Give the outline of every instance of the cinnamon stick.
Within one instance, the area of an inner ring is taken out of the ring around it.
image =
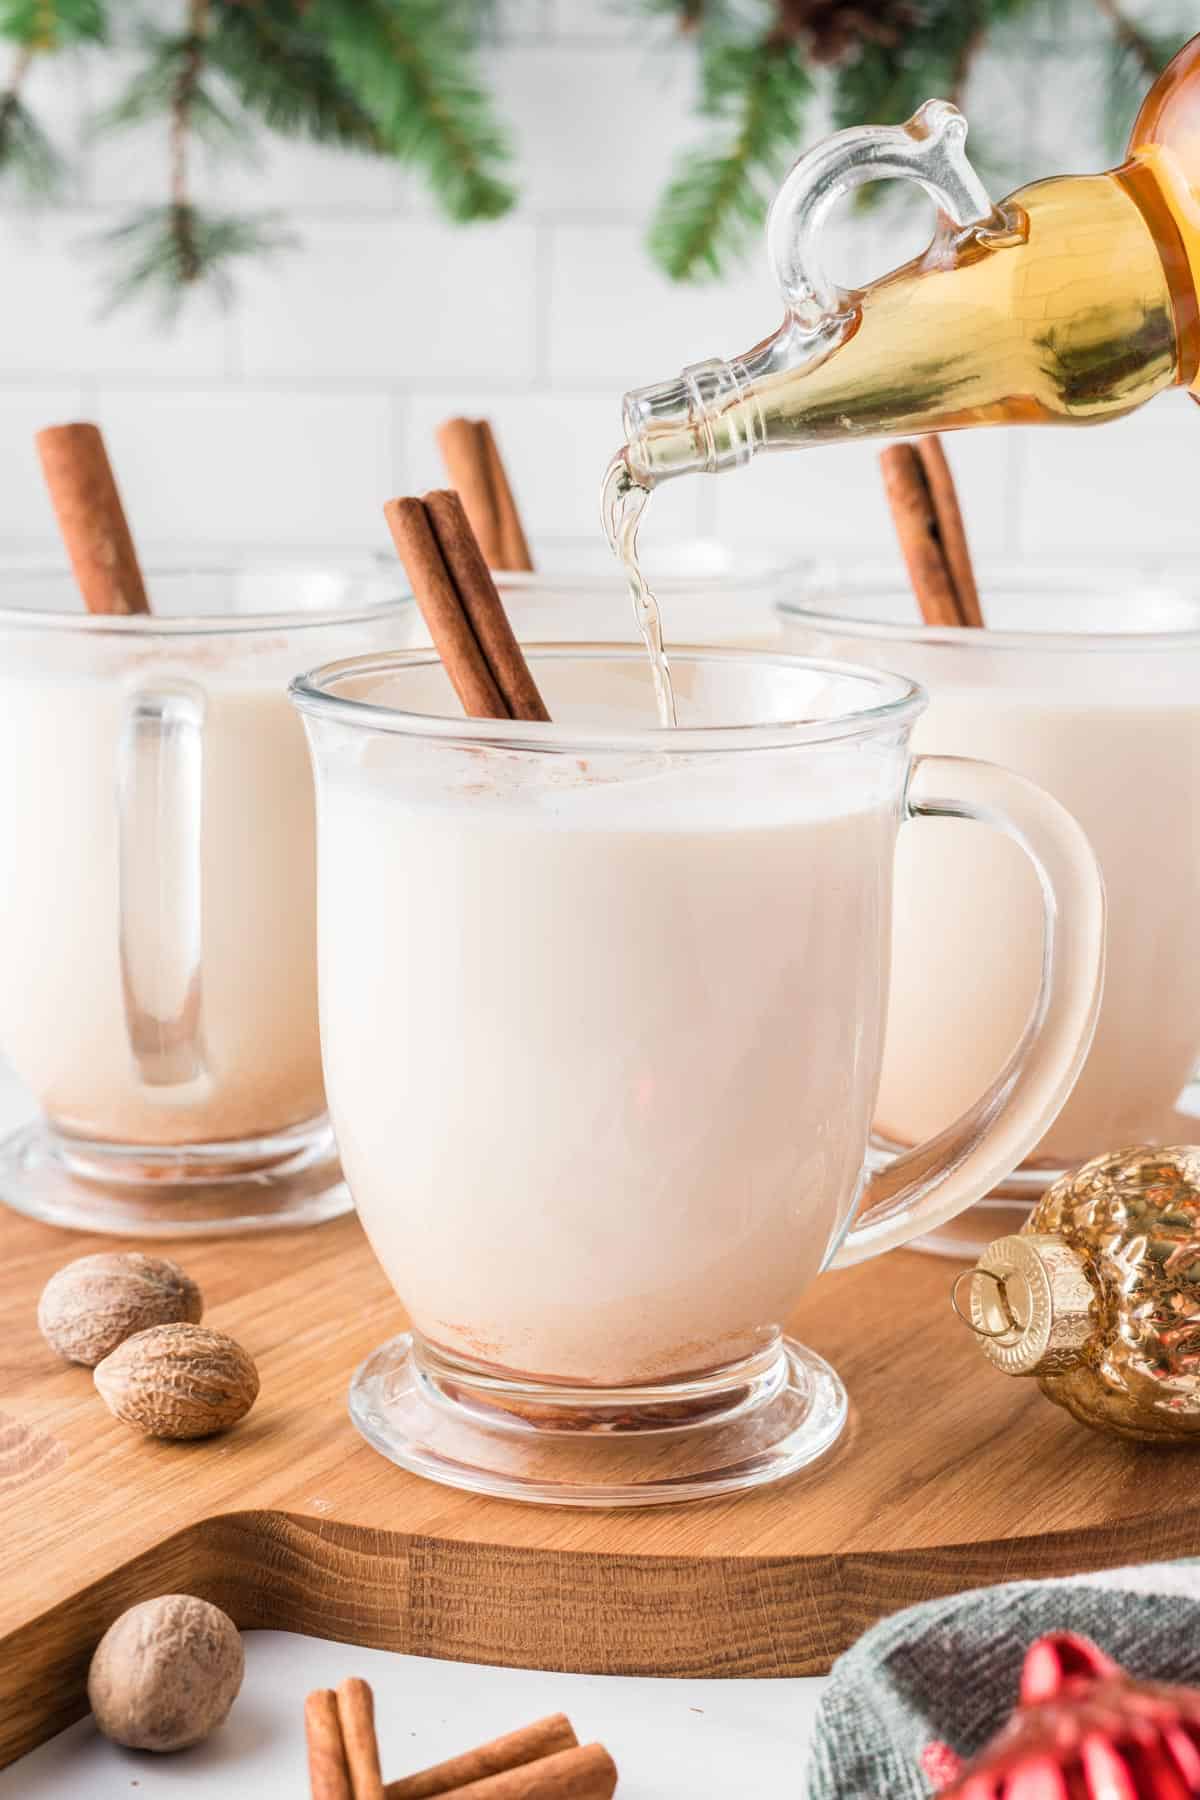
[[[35,442],[61,534],[85,605],[92,613],[115,614],[148,613],[150,608],[133,541],[101,433],[93,423],[79,422],[44,428],[36,434]]]
[[[578,1746],[577,1737],[567,1717],[561,1713],[546,1717],[425,1770],[389,1783],[384,1791],[388,1800],[429,1800],[501,1773],[528,1765]]]
[[[455,417],[444,421],[437,431],[436,438],[451,486],[458,492],[489,567],[502,568],[502,543],[500,522],[490,468],[484,454],[478,423],[466,417]]]
[[[373,1693],[368,1683],[360,1677],[349,1677],[340,1684],[336,1692],[337,1710],[353,1800],[383,1800],[384,1793],[375,1725]]]
[[[436,438],[452,486],[458,492],[489,568],[500,570],[532,570],[533,562],[511,486],[489,420],[473,420],[459,416],[447,420],[437,429]]]
[[[610,1755],[600,1744],[569,1749],[443,1792],[443,1800],[611,1800],[617,1784],[617,1769]],[[388,1800],[393,1800],[394,1788],[386,1789]]]
[[[424,496],[427,515],[478,642],[514,719],[548,721],[549,717],[458,494],[450,490],[436,490]]]
[[[333,1690],[312,1691],[305,1700],[305,1721],[311,1796],[311,1800],[356,1800],[347,1763],[337,1700]]]
[[[904,443],[885,447],[880,459],[889,504],[910,580],[924,620],[929,625],[952,626],[964,623],[959,607],[958,595],[941,537],[938,514],[923,461],[912,444]]]
[[[387,501],[384,511],[394,542],[435,645],[465,711],[471,716],[548,722],[549,718],[457,493],[438,491],[420,500],[408,496]]]
[[[499,523],[501,560],[499,568],[510,571],[531,572],[534,566],[531,552],[508,476],[490,421],[483,419],[478,422],[478,432],[489,477]]]
[[[446,567],[423,502],[411,496],[389,500],[383,509],[397,550],[434,643],[467,716],[503,718],[511,716],[463,607],[455,584]]]
[[[935,432],[917,440],[916,451],[921,460],[937,520],[939,537],[956,595],[960,624],[970,627],[982,627],[984,623],[963,517],[953,476],[940,438]]]

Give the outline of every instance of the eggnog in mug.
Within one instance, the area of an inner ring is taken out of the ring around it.
[[[0,1199],[53,1222],[111,1231],[225,1230],[314,1220],[348,1205],[325,1113],[317,1014],[314,806],[304,735],[287,700],[286,681],[306,654],[393,644],[413,609],[389,575],[253,564],[203,571],[150,571],[153,613],[121,616],[84,613],[69,577],[35,569],[9,571],[0,619],[0,832],[7,854],[0,942],[0,1048],[37,1103],[42,1119],[0,1146]]]
[[[830,572],[807,608],[789,613],[791,643],[807,653],[841,654],[907,673],[927,686],[931,702],[913,737],[918,751],[986,758],[1016,769],[1055,795],[1083,826],[1101,864],[1109,903],[1105,993],[1095,1039],[1080,1079],[1030,1161],[1049,1173],[1125,1143],[1187,1141],[1196,1126],[1177,1106],[1200,1056],[1200,606],[1168,576],[1113,569],[1086,574],[1068,569],[986,570],[979,581],[988,626],[982,630],[930,629],[917,622],[911,596]],[[901,843],[898,851],[888,1045],[882,1072],[877,1120],[882,1136],[907,1144],[949,1123],[968,1096],[1001,1068],[1034,1004],[1042,954],[1041,900],[1033,873],[1011,844],[995,838],[980,846],[968,827],[951,819]]]
[[[870,1255],[960,1211],[1028,1152],[1069,1087],[1092,1032],[1104,911],[1094,860],[1073,822],[1035,787],[981,763],[909,762],[908,738],[923,701],[916,687],[891,676],[761,652],[680,650],[671,663],[678,726],[658,727],[650,665],[638,647],[533,647],[529,659],[553,723],[462,718],[441,666],[428,655],[352,659],[294,682],[317,768],[320,1009],[327,1093],[348,1180],[367,1235],[411,1316],[414,1331],[378,1349],[352,1383],[352,1416],[384,1454],[439,1480],[527,1498],[638,1504],[753,1486],[801,1466],[833,1441],[846,1415],[842,1385],[818,1355],[782,1336],[792,1304],[826,1264]],[[981,820],[1021,841],[1044,878],[1052,927],[1042,1016],[999,1087],[971,1097],[954,1134],[877,1177],[866,1170],[885,1028],[894,846],[902,822],[947,814]]]

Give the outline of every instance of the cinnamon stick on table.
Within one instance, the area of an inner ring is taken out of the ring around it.
[[[350,1778],[336,1696],[331,1689],[310,1692],[305,1701],[305,1722],[310,1782],[311,1800],[356,1800]]]
[[[389,500],[383,508],[394,542],[435,645],[465,711],[471,716],[546,722],[550,719],[457,493],[439,489],[421,499],[402,497]]]
[[[497,570],[531,571],[534,565],[513,492],[489,420],[474,420],[459,416],[445,420],[435,433],[451,485],[458,492],[489,568]]]
[[[349,1677],[340,1684],[336,1693],[337,1710],[353,1800],[384,1800],[384,1788],[380,1768],[379,1752],[375,1726],[373,1693],[369,1684],[360,1677]]]
[[[44,428],[36,434],[35,443],[67,553],[87,609],[93,613],[116,614],[148,613],[150,607],[130,530],[101,433],[93,423],[79,422]]]
[[[983,621],[961,513],[953,481],[940,441],[935,435],[914,444],[904,443],[885,447],[880,459],[888,500],[913,589],[926,624],[982,627]]]
[[[611,1800],[617,1784],[618,1774],[612,1758],[600,1744],[593,1744],[566,1750],[442,1792],[442,1800]],[[386,1792],[389,1800],[393,1800],[394,1790],[390,1785]]]
[[[520,1768],[579,1746],[576,1735],[566,1715],[557,1714],[546,1717],[425,1770],[389,1783],[385,1790],[387,1800],[429,1800],[510,1770]]]

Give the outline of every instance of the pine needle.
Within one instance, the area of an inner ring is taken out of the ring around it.
[[[10,178],[29,199],[44,200],[53,194],[60,184],[64,171],[62,160],[51,141],[17,93],[11,90],[0,96],[0,185]]]
[[[120,130],[171,115],[187,65],[193,53],[192,39],[186,35],[165,35],[154,33],[145,38],[147,62],[132,78],[118,98],[94,117],[92,128],[97,133]],[[245,119],[210,83],[188,81],[188,130],[215,149],[244,148],[249,135]]]
[[[803,145],[802,125],[813,86],[796,47],[768,37],[749,45],[734,44],[723,36],[709,37],[703,48],[701,114],[718,125],[726,141],[715,154],[688,153],[680,162],[661,200],[648,232],[648,247],[653,260],[675,281],[696,281],[719,275],[762,225],[773,187]]]
[[[1116,29],[1109,49],[1105,74],[1104,113],[1105,139],[1109,154],[1116,160],[1123,154],[1131,127],[1152,81],[1193,33],[1194,22],[1185,26],[1182,21],[1177,31],[1152,29],[1142,25],[1130,33]]]
[[[71,44],[103,43],[107,38],[107,16],[103,0],[0,0],[0,36],[41,52],[56,50]]]
[[[326,35],[330,55],[340,75],[375,120],[385,147],[398,159],[422,166],[445,213],[458,222],[499,217],[511,208],[517,196],[501,174],[511,155],[508,139],[495,116],[489,95],[473,74],[461,19],[441,0],[312,0],[311,17]]]
[[[270,128],[284,134],[379,153],[385,149],[376,122],[340,76],[321,38],[292,0],[215,0],[207,49],[210,62],[221,71],[246,108],[258,114]]]
[[[246,259],[269,255],[291,246],[293,240],[275,214],[241,215],[207,213],[191,205],[167,205],[145,208],[115,228],[99,235],[93,242],[113,260],[117,270],[103,308],[105,315],[136,300],[153,300],[161,323],[173,323],[190,293],[204,287],[221,305],[228,306],[235,294],[234,266]]]

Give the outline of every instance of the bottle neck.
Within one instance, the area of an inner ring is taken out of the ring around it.
[[[649,486],[685,473],[716,473],[742,466],[771,440],[762,400],[780,378],[796,379],[834,349],[854,328],[854,314],[841,318],[822,320],[815,330],[806,329],[789,316],[778,331],[741,357],[728,361],[714,358],[685,368],[677,379],[634,390],[625,396],[623,416],[628,461],[632,472]]]

